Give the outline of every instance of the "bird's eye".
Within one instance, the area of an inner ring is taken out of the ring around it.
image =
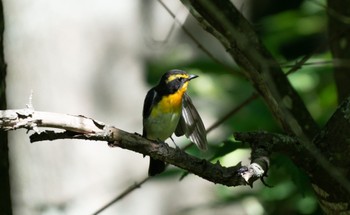
[[[182,77],[178,78],[178,80],[182,82],[184,79],[185,78]]]

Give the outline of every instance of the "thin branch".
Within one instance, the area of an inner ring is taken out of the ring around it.
[[[105,205],[95,212],[92,214],[95,215],[99,214],[103,211],[112,205],[116,202],[123,198],[129,194],[136,189],[140,188],[142,184],[143,184],[151,178],[149,177],[147,177],[142,180],[142,181],[135,183],[129,187],[120,194],[115,198]]]
[[[331,18],[335,19],[340,22],[346,25],[349,25],[350,23],[350,17],[342,14],[335,10],[335,9],[323,4],[320,2],[313,0],[310,1],[314,3],[314,4],[319,6],[323,8],[328,13]]]
[[[225,69],[235,75],[240,75],[242,74],[238,73],[236,69],[235,69],[231,66],[221,61],[212,54],[211,55],[210,51],[205,48],[196,38],[190,31],[186,26],[182,25],[182,23],[178,20],[176,16],[170,9],[162,0],[158,0],[158,1],[161,5],[169,14],[174,20],[181,28],[184,33],[196,44],[199,49],[203,51],[206,55],[216,63],[223,66]]]
[[[254,93],[251,96],[246,99],[245,100],[222,117],[207,129],[207,133],[208,133],[216,128],[220,125],[225,121],[242,109],[243,107],[247,105],[251,102],[257,98],[258,98],[258,94]]]
[[[336,64],[336,61],[337,60],[319,60],[321,61],[306,62],[305,61],[303,65],[300,66],[320,67],[322,67],[333,64]],[[299,61],[295,62],[297,63],[291,64],[288,62],[280,64],[282,68],[292,68],[296,66],[296,65]],[[345,66],[350,67],[350,62],[344,62],[344,65],[347,65]],[[339,62],[337,63],[338,66],[343,65],[343,63]],[[289,70],[286,75],[290,74]]]
[[[169,14],[174,20],[181,28],[186,35],[197,45],[199,49],[200,49],[209,57],[215,62],[219,64],[220,64],[224,65],[221,61],[211,54],[195,37],[185,26],[181,24],[181,22],[177,19],[175,14],[170,10],[162,0],[158,0],[158,1],[160,4]],[[226,65],[228,68],[229,66]]]

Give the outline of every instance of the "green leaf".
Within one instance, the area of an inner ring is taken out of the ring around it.
[[[214,156],[210,159],[213,160],[222,157],[238,149],[247,148],[247,145],[241,142],[236,141],[232,138],[233,139],[230,139],[223,141],[223,143],[218,146],[212,146],[210,150],[214,152],[213,155]]]

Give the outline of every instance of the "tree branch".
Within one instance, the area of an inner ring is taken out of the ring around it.
[[[313,144],[318,146],[318,150],[314,151],[306,150],[304,145],[300,144],[298,138],[278,134],[263,132],[238,132],[234,133],[235,139],[250,144],[252,150],[252,162],[259,163],[257,159],[267,157],[273,152],[280,152],[290,157],[295,164],[307,171],[311,183],[319,199],[320,205],[326,214],[332,214],[349,213],[349,208],[348,199],[350,199],[350,184],[348,178],[350,178],[350,172],[349,168],[350,163],[349,159],[350,147],[348,143],[350,138],[350,98],[348,96],[338,108],[322,130],[313,140]]]
[[[141,154],[150,156],[181,168],[212,182],[230,186],[247,185],[246,181],[254,176],[254,180],[250,180],[251,183],[259,178],[255,174],[251,175],[247,179],[242,177],[247,171],[251,171],[251,167],[242,167],[240,163],[232,167],[223,167],[218,162],[214,164],[206,160],[197,158],[188,154],[181,150],[169,147],[166,143],[162,144],[148,140],[137,134],[132,134],[90,118],[83,116],[76,116],[64,114],[52,113],[35,111],[32,109],[28,108],[26,109],[0,111],[0,129],[5,130],[11,130],[23,128],[35,131],[30,138],[31,142],[47,140],[66,139],[66,138],[102,141],[108,142],[109,146],[122,148],[137,152]],[[49,130],[39,131],[39,127],[45,127],[63,129],[61,132]]]
[[[243,72],[263,98],[274,116],[287,133],[299,136],[306,136],[302,139],[312,139],[318,131],[318,127],[305,106],[299,95],[291,85],[279,65],[262,43],[251,25],[230,1],[226,0],[182,0],[192,14],[202,26],[206,30],[219,40],[232,57],[243,70]]]

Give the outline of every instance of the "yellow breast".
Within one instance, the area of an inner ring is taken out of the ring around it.
[[[169,96],[164,96],[160,102],[158,104],[156,108],[153,109],[158,110],[155,112],[160,112],[164,113],[175,112],[179,111],[180,108],[181,110],[182,102],[182,95],[179,95],[177,92],[176,94],[168,95]]]
[[[182,98],[187,89],[187,83],[185,83],[183,87],[176,92],[172,94],[164,96],[163,97],[160,101],[153,109],[151,113],[151,116],[154,116],[162,113],[181,112],[182,104]]]
[[[147,138],[150,139],[164,141],[173,134],[176,128],[180,118],[182,109],[182,97],[186,90],[186,88],[184,88],[171,95],[163,96],[161,100],[153,107],[150,116],[144,122],[144,128],[147,134]]]

